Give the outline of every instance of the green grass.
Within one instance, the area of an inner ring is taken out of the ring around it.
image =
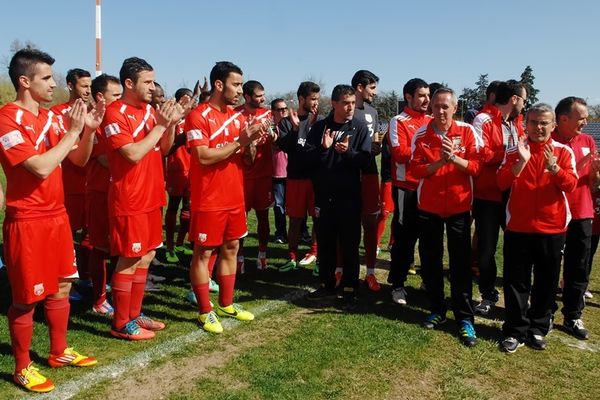
[[[152,341],[133,343],[113,339],[109,335],[109,319],[89,313],[90,302],[73,305],[69,336],[70,344],[100,359],[99,371],[151,351],[151,361],[140,361],[124,374],[114,378],[109,375],[74,396],[79,399],[144,398],[195,399],[210,393],[211,399],[401,399],[405,398],[458,399],[561,399],[600,398],[600,385],[597,380],[597,367],[600,354],[600,293],[595,289],[595,297],[586,307],[584,318],[593,335],[588,342],[578,342],[557,328],[549,337],[549,349],[543,353],[524,348],[513,355],[502,354],[497,347],[500,323],[498,319],[477,319],[476,328],[480,340],[476,348],[468,349],[461,345],[456,336],[457,326],[451,318],[439,331],[426,331],[419,326],[426,313],[427,302],[424,295],[418,288],[421,282],[418,276],[409,277],[409,307],[399,307],[390,302],[390,287],[385,285],[379,294],[362,291],[357,311],[349,315],[332,306],[316,308],[302,299],[302,294],[316,282],[310,271],[302,269],[285,275],[273,270],[258,273],[253,266],[257,249],[256,235],[252,234],[246,241],[247,273],[237,280],[236,298],[246,309],[257,311],[258,319],[249,323],[226,323],[224,335],[210,335],[199,332],[195,309],[183,299],[188,289],[186,259],[181,265],[158,267],[153,271],[168,278],[163,291],[146,295],[144,310],[147,314],[164,320],[169,326]],[[37,311],[32,354],[35,361],[59,386],[73,382],[87,382],[93,379],[93,369],[65,368],[51,371],[44,362],[48,349],[48,337],[41,310]],[[21,399],[26,394],[11,383],[13,363],[9,344],[6,318],[1,318],[0,326],[0,399]],[[269,255],[271,263],[282,264],[286,255],[286,245],[270,245]],[[591,289],[600,288],[600,275],[597,265],[592,276]],[[252,213],[249,222],[251,233],[255,230],[255,220]],[[380,281],[384,281],[388,271],[379,269]],[[6,313],[6,298],[0,302],[1,312]],[[557,321],[560,326],[562,319],[558,313]],[[390,258],[385,251],[381,258]],[[163,349],[170,349],[162,358]],[[502,317],[500,311],[492,317]]]

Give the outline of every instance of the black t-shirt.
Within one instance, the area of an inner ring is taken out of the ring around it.
[[[366,124],[371,141],[376,140],[375,135],[379,129],[379,124],[378,113],[374,107],[367,103],[363,103],[363,108],[355,108],[354,118],[362,121]],[[372,154],[371,160],[368,165],[361,170],[365,174],[370,174],[377,175],[378,171],[376,161],[376,156]]]

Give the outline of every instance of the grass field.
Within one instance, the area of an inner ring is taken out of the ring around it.
[[[48,337],[40,308],[37,313],[32,353],[34,361],[58,386],[50,396],[34,395],[30,398],[122,399],[339,399],[600,399],[598,368],[600,361],[600,291],[600,273],[594,269],[591,286],[596,298],[587,303],[584,318],[592,334],[590,341],[578,341],[561,330],[562,317],[557,315],[558,327],[548,336],[549,350],[540,352],[525,347],[510,356],[497,349],[502,313],[501,307],[489,318],[476,318],[476,326],[479,342],[475,348],[466,348],[457,340],[455,320],[451,319],[438,331],[426,331],[419,326],[426,313],[426,300],[419,288],[420,276],[411,276],[408,283],[409,305],[402,307],[391,303],[389,286],[385,285],[379,293],[360,292],[359,308],[350,314],[342,312],[333,304],[316,308],[303,300],[303,296],[316,282],[310,271],[303,269],[286,274],[271,270],[260,272],[255,270],[256,238],[252,233],[246,241],[247,273],[237,280],[236,301],[256,314],[256,320],[248,323],[225,320],[225,334],[207,335],[197,326],[195,308],[184,299],[188,286],[186,259],[179,265],[158,266],[153,272],[168,278],[161,292],[148,293],[145,302],[145,314],[164,320],[169,326],[152,341],[133,343],[112,339],[109,334],[109,319],[89,313],[90,302],[73,304],[69,335],[70,344],[99,358],[99,365],[92,369],[65,368],[52,371],[47,365]],[[31,396],[11,383],[13,365],[6,320],[4,316],[0,321],[0,399],[22,399]],[[268,253],[272,264],[284,263],[286,245],[271,245]],[[381,282],[385,281],[388,253],[383,251],[377,272]],[[4,284],[0,293],[0,310],[5,316],[8,303]],[[250,225],[252,232],[256,223],[251,214]]]

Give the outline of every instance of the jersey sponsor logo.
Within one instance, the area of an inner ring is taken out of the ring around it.
[[[590,148],[588,147],[582,147],[581,149],[583,156],[587,156],[590,152]]]
[[[373,116],[372,118],[371,114],[365,114],[365,118],[366,122],[371,123],[373,122]]]
[[[298,138],[297,143],[298,144],[301,146],[304,146],[305,145],[306,139],[304,138]]]
[[[207,238],[207,234],[205,233],[199,233],[198,236],[198,240],[202,243],[206,242]]]
[[[140,252],[142,247],[140,242],[137,242],[132,244],[132,250],[134,253],[138,253]]]
[[[19,144],[24,143],[24,140],[22,135],[20,131],[16,130],[12,130],[14,131],[9,132],[0,138],[0,142],[1,142],[4,149],[4,150],[8,150],[13,147]]]
[[[136,117],[135,115],[127,114],[127,118],[131,119],[135,121],[136,121]]]
[[[209,123],[215,124],[216,126],[217,122],[215,118],[214,118],[208,118]]]
[[[23,127],[27,130],[29,130],[35,132],[35,128],[34,130],[33,126],[26,125]]]
[[[39,296],[43,294],[45,290],[44,288],[44,284],[43,283],[39,283],[34,285],[33,290],[35,296]]]
[[[108,138],[112,136],[116,135],[120,133],[120,129],[118,125],[118,123],[114,122],[116,123],[112,123],[106,126],[104,130],[106,138],[107,137]]]

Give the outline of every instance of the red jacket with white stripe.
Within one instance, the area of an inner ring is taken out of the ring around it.
[[[497,182],[501,190],[511,189],[510,195],[507,206],[506,221],[507,229],[514,232],[531,233],[554,234],[565,232],[571,216],[565,192],[571,192],[575,189],[578,177],[575,171],[575,158],[570,148],[553,140],[549,139],[546,143],[537,143],[529,142],[531,157],[518,177],[514,176],[512,168],[519,160],[518,152],[516,147],[508,150],[501,166],[497,173]],[[545,168],[544,146],[550,142],[554,147],[554,154],[560,170],[554,175]]]
[[[479,174],[475,179],[474,197],[478,199],[500,202],[502,201],[502,192],[496,182],[496,173],[504,158],[506,149],[503,138],[502,119],[502,115],[496,106],[490,105],[485,108],[486,112],[480,112],[473,121],[473,126],[477,134],[484,144],[481,153],[481,169]],[[513,138],[516,145],[518,138],[525,135],[522,124],[515,120],[515,125],[518,137]]]
[[[429,176],[427,170],[428,165],[440,159],[442,143],[442,136],[435,132],[431,121],[416,132],[413,138],[412,151],[413,155],[410,164],[411,173],[419,180],[417,191],[419,209],[445,218],[457,214],[471,211],[473,196],[473,181],[472,177],[478,174],[480,167],[479,143],[472,126],[463,122],[457,121],[453,122],[446,134],[453,142],[456,155],[468,161],[466,171],[461,171],[455,164],[448,162]]]
[[[411,174],[409,167],[409,162],[411,158],[411,145],[414,134],[418,129],[429,122],[432,118],[424,113],[420,113],[409,108],[405,107],[402,113],[392,118],[389,124],[388,131],[388,137],[391,155],[391,163],[392,181],[394,186],[410,190],[416,190],[418,182],[416,178]]]

